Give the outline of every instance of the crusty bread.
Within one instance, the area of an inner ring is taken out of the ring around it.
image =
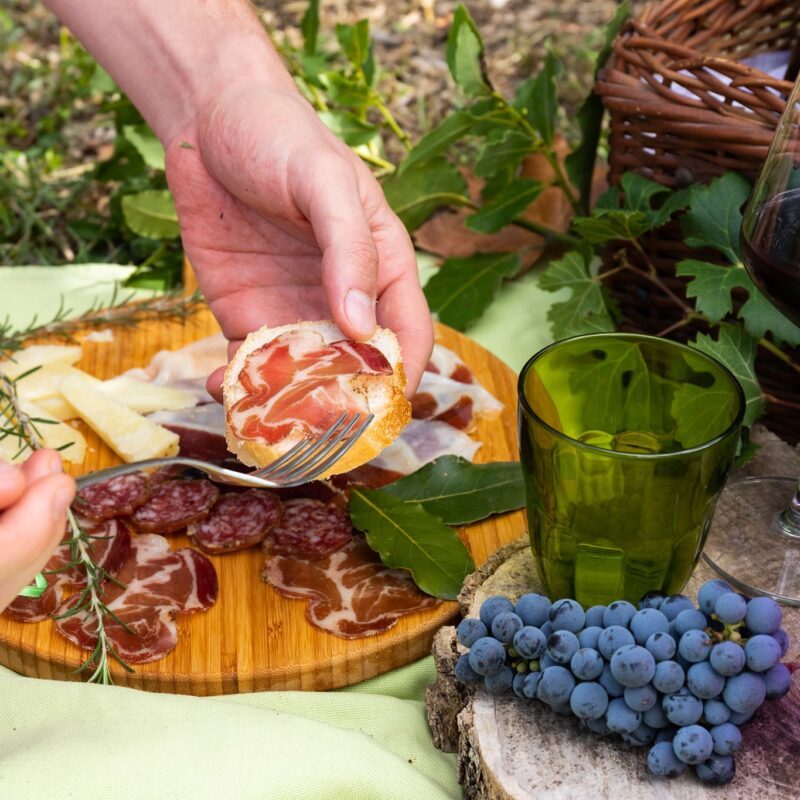
[[[395,440],[411,418],[411,407],[404,393],[406,382],[398,340],[391,330],[379,327],[368,342],[384,355],[393,369],[392,376],[355,376],[350,383],[353,389],[364,396],[368,409],[376,416],[367,430],[339,461],[332,465],[320,478],[345,472],[369,461]],[[325,344],[347,338],[333,322],[327,321],[305,321],[273,328],[263,327],[249,334],[231,361],[226,371],[223,384],[223,394],[226,417],[226,439],[228,448],[244,464],[255,467],[267,466],[303,438],[301,431],[294,431],[275,445],[241,439],[232,431],[230,423],[230,408],[247,394],[240,382],[239,377],[248,356],[281,335],[299,329],[310,328],[321,335]]]

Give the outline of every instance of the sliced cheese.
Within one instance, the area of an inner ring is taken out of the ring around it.
[[[80,463],[84,460],[87,444],[83,435],[77,430],[55,418],[33,403],[20,399],[20,409],[31,419],[31,423],[43,446],[59,450],[63,460],[73,463]],[[20,440],[14,436],[8,436],[0,441],[0,458],[17,463],[21,462],[27,459],[31,453],[27,447],[20,453]]]
[[[53,345],[33,345],[15,352],[11,358],[0,363],[0,370],[13,379],[35,367],[60,364],[65,365],[73,365],[80,360],[82,353],[81,346]]]
[[[19,397],[37,403],[45,398],[59,395],[61,382],[70,375],[81,373],[76,368],[65,364],[49,364],[38,368],[33,372],[17,379],[16,388]]]
[[[176,410],[193,407],[198,403],[197,398],[193,393],[138,380],[124,375],[102,382],[98,388],[105,394],[135,411],[143,414],[158,411]]]
[[[157,457],[174,455],[178,453],[179,439],[176,434],[151,421],[100,391],[95,386],[96,380],[83,375],[72,375],[61,383],[61,394],[75,409],[80,417],[127,463]]]
[[[57,394],[51,396],[40,398],[35,403],[46,413],[61,421],[78,418],[77,412],[61,394]]]

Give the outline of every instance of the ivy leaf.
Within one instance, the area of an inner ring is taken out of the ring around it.
[[[469,96],[477,96],[489,92],[490,88],[484,72],[483,63],[484,47],[478,30],[468,11],[460,3],[456,9],[448,37],[446,58],[452,77],[465,94]]]
[[[483,233],[495,233],[507,225],[520,213],[525,210],[544,189],[544,183],[524,178],[520,178],[512,181],[504,191],[493,199],[474,214],[467,218],[466,223],[470,229]]]
[[[542,69],[536,76],[525,81],[519,88],[515,98],[514,105],[522,111],[540,135],[544,144],[551,145],[554,139],[556,119],[558,108],[557,90],[555,78],[562,70],[562,65],[552,52],[548,52]]]
[[[382,185],[387,201],[403,222],[410,233],[421,225],[441,206],[451,202],[457,197],[468,203],[466,195],[467,187],[463,177],[452,163],[443,159],[438,159],[431,162],[422,162],[410,168],[395,172],[384,179]]]
[[[739,237],[742,219],[741,208],[750,193],[750,185],[747,179],[737,173],[728,173],[703,187],[695,187],[691,190],[689,210],[684,217],[682,222],[683,232],[686,243],[693,247],[709,246],[723,253],[734,264],[739,262]]]
[[[310,0],[308,7],[301,21],[300,27],[304,42],[304,51],[306,55],[314,55],[317,51],[317,38],[320,24],[319,9],[319,0]]]
[[[346,144],[352,147],[366,144],[379,136],[377,128],[373,125],[362,120],[352,113],[343,111],[325,111],[317,113],[319,117],[330,130]]]
[[[698,334],[695,342],[690,342],[691,346],[717,359],[727,367],[739,381],[745,395],[746,409],[743,425],[750,427],[764,411],[765,399],[758,382],[755,371],[756,341],[739,325],[722,323],[719,327],[718,340],[706,334]]]
[[[498,462],[477,465],[459,456],[447,455],[436,459],[415,472],[384,487],[383,491],[403,500],[419,503],[425,511],[439,518],[448,525],[457,525],[471,523],[492,515],[522,508],[525,504],[523,475],[519,462]]]
[[[452,144],[467,135],[477,120],[469,110],[463,109],[446,116],[442,122],[422,137],[418,143],[408,153],[399,168],[401,172],[419,163],[429,160],[445,151]]]
[[[123,214],[127,225],[134,233],[148,238],[161,239],[174,239],[180,237],[180,229],[177,214],[172,196],[168,190],[151,190],[133,194],[124,195],[121,202]]]
[[[515,275],[520,270],[520,259],[517,253],[478,253],[466,258],[451,258],[446,260],[426,284],[424,291],[432,312],[438,315],[440,321],[462,331],[479,318],[491,303],[505,278]]]
[[[139,153],[147,166],[163,171],[165,167],[165,158],[163,146],[148,125],[123,125],[123,136]]]
[[[476,176],[484,178],[491,178],[500,171],[509,170],[516,170],[523,158],[531,153],[533,144],[528,136],[519,131],[511,130],[500,130],[488,138],[480,148],[474,170]]]
[[[566,300],[554,303],[548,312],[553,338],[558,339],[581,334],[611,331],[615,330],[615,325],[609,313],[601,284],[597,276],[600,264],[599,258],[590,262],[581,252],[574,251],[567,254],[559,260],[551,263],[543,272],[539,281],[539,287],[546,291],[570,290],[571,296]]]
[[[461,589],[465,577],[474,570],[475,565],[468,551],[454,530],[448,527],[436,517],[426,512],[419,503],[409,503],[384,491],[354,488],[349,499],[349,511],[354,526],[365,533],[368,545],[379,554],[383,563],[392,568],[398,568],[410,571],[417,586],[427,594],[444,599],[455,599]]]

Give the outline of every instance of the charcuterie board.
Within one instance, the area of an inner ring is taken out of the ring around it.
[[[114,683],[154,691],[206,695],[281,689],[323,690],[349,685],[400,666],[429,653],[434,632],[457,613],[457,604],[448,602],[436,608],[404,617],[390,631],[370,637],[344,640],[312,627],[305,618],[305,602],[281,597],[260,579],[262,556],[257,548],[211,558],[219,575],[220,597],[214,608],[203,614],[178,617],[180,636],[177,648],[161,661],[137,666],[131,674],[115,663],[112,668]],[[177,348],[218,331],[218,326],[206,308],[184,323],[151,323],[133,330],[115,329],[112,341],[84,341],[82,361],[75,365],[99,378],[107,379],[133,367],[146,365],[157,350]],[[483,443],[475,460],[481,462],[517,459],[516,376],[505,364],[467,337],[445,326],[437,326],[437,340],[463,358],[481,384],[505,405],[500,417],[479,421],[475,435]],[[84,660],[86,654],[57,634],[51,621],[28,626],[0,616],[0,664],[28,676],[66,680],[81,680],[75,671]],[[526,529],[522,512],[514,512],[463,528],[460,533],[479,566],[499,547],[517,538]],[[81,427],[89,445],[86,459],[74,474],[118,464],[120,460],[86,426]],[[169,537],[173,549],[191,544],[186,536]]]

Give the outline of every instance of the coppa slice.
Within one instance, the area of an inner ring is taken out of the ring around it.
[[[152,487],[148,476],[142,472],[135,472],[112,478],[108,480],[85,487],[79,491],[75,500],[75,507],[80,513],[89,518],[98,521],[131,514],[148,501],[152,493]]]
[[[143,505],[134,511],[129,518],[136,530],[162,534],[173,533],[205,518],[219,496],[219,491],[213,483],[204,479],[192,480],[173,479],[154,484],[150,499]]]
[[[344,413],[349,416],[374,414],[375,418],[369,428],[348,453],[327,471],[326,475],[342,472],[368,461],[396,438],[410,418],[410,407],[403,393],[405,381],[397,340],[391,331],[381,328],[368,343],[348,341],[331,321],[299,323],[272,329],[263,328],[249,335],[230,363],[223,386],[226,414],[228,447],[244,463],[254,467],[269,464],[299,441],[320,435]]]
[[[270,532],[264,546],[267,551],[313,559],[322,558],[346,545],[352,536],[352,524],[346,511],[331,503],[325,503],[315,499],[298,498],[284,502],[282,519]]]
[[[206,552],[215,554],[235,551],[259,544],[281,519],[282,505],[278,497],[264,490],[249,490],[244,492],[226,494],[219,497],[208,516],[201,521],[189,525],[187,534],[193,538],[194,543]]]

